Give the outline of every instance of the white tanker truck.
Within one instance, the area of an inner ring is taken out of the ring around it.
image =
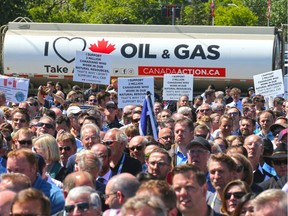
[[[64,86],[75,84],[73,80],[73,70],[76,51],[97,52],[108,53],[111,57],[112,64],[111,77],[127,77],[150,76],[155,77],[156,87],[161,88],[164,74],[194,74],[194,91],[203,91],[209,84],[213,84],[222,91],[225,85],[235,86],[245,90],[253,84],[253,75],[262,73],[281,68],[282,63],[281,44],[281,38],[277,29],[273,27],[189,26],[131,25],[82,24],[18,22],[10,22],[4,29],[2,26],[1,55],[1,62],[2,74],[9,76],[29,77],[31,90],[51,79],[62,82]]]

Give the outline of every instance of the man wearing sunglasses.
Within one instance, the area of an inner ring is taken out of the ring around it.
[[[56,131],[55,130],[55,121],[51,118],[47,116],[43,116],[39,121],[37,125],[37,129],[36,133],[38,137],[39,136],[45,134],[49,134],[53,136],[55,136]]]
[[[109,146],[111,150],[111,160],[110,165],[112,172],[112,176],[125,172],[131,173],[132,175],[136,175],[143,170],[140,161],[134,158],[131,158],[129,155],[125,154],[124,150],[128,144],[128,138],[124,132],[117,128],[113,128],[106,132],[106,133],[103,140],[102,139],[102,144]]]
[[[271,163],[276,172],[277,175],[272,177],[269,179],[259,184],[264,190],[269,189],[276,188],[280,189],[282,188],[287,180],[288,169],[287,162],[287,156],[288,158],[287,149],[287,145],[283,143],[282,143],[278,145],[278,146],[273,152],[272,156],[268,157],[269,158],[271,159]],[[282,177],[282,181],[281,179]]]
[[[141,136],[134,136],[130,141],[128,145],[129,151],[131,157],[137,159],[141,162],[142,166],[142,170],[144,173],[147,169],[147,166],[145,162],[145,157],[144,150],[148,141],[145,137]]]
[[[76,153],[77,148],[76,146],[76,142],[75,138],[71,133],[67,132],[62,132],[64,133],[60,133],[57,137],[57,143],[59,148],[60,154],[60,159],[63,167],[66,167],[67,162],[69,157]]]
[[[101,214],[101,202],[100,197],[96,191],[92,188],[88,186],[81,186],[73,188],[70,192],[69,192],[65,202],[65,212],[67,216],[81,215],[90,216],[100,216]]]
[[[33,132],[31,132],[29,128],[25,127],[20,129],[13,135],[13,139],[14,149],[27,148],[31,149],[32,147],[32,142]]]

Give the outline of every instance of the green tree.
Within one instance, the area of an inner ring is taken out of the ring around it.
[[[211,18],[210,5],[209,3],[206,3],[200,0],[193,0],[190,4],[184,7],[183,15],[182,17],[184,26],[185,25],[208,25],[212,22],[210,22]]]
[[[18,17],[22,17],[29,16],[29,15],[27,12],[27,1],[23,0],[0,0],[0,22],[0,26],[7,24],[9,22],[14,20]]]
[[[217,7],[215,11],[215,25],[230,26],[252,26],[257,24],[258,19],[249,8],[243,6],[239,6],[235,4],[229,4],[231,5]]]
[[[272,1],[271,2],[271,8],[270,21],[270,25],[272,26],[276,26],[280,27],[282,23],[283,24],[287,24],[288,23],[287,8],[288,3],[287,0],[274,0]]]
[[[244,5],[250,9],[258,18],[258,22],[254,25],[261,26],[267,26],[267,0],[243,0]]]

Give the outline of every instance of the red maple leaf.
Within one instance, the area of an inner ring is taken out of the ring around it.
[[[98,46],[94,43],[95,44],[90,44],[90,48],[89,48],[92,52],[96,52],[101,53],[109,54],[116,49],[115,46],[116,45],[109,44],[108,46],[108,41],[105,41],[104,38],[100,41],[98,39]]]

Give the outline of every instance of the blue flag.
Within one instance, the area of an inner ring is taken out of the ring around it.
[[[140,135],[144,136],[149,135],[153,136],[156,141],[158,140],[158,129],[157,122],[155,116],[153,107],[151,99],[151,93],[147,91],[147,95],[144,100],[142,110],[141,117],[140,121],[139,128]]]

